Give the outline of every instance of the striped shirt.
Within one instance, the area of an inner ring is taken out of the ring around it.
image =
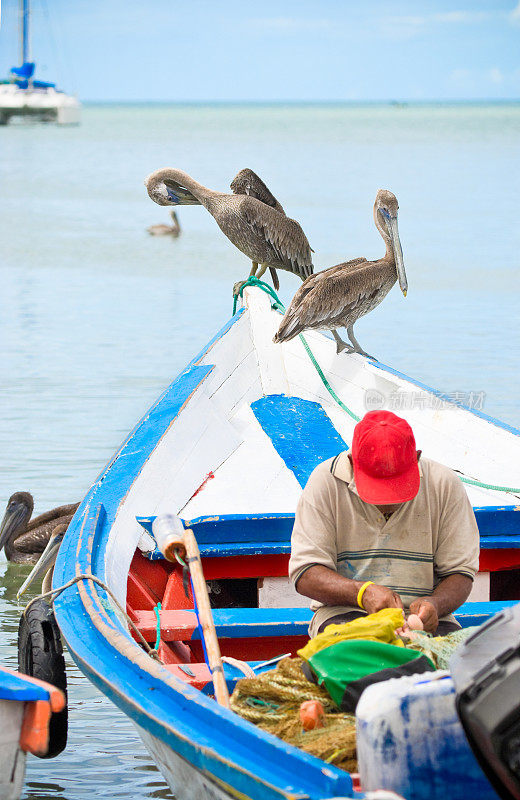
[[[306,569],[314,565],[323,565],[348,578],[362,581],[371,580],[398,593],[406,610],[415,598],[430,595],[441,580],[452,574],[460,573],[473,579],[478,568],[479,550],[479,536],[474,513],[462,483],[452,470],[432,460],[421,458],[419,465],[421,479],[419,491],[414,499],[403,504],[387,520],[376,506],[363,501],[357,493],[351,463],[345,451],[337,456],[322,463],[311,474],[297,507],[292,537],[289,575],[295,585]],[[326,619],[355,609],[351,606],[327,606],[312,600],[311,607],[315,612],[309,631],[312,637]],[[452,614],[442,618],[453,622]]]

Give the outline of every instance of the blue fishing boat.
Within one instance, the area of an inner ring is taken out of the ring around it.
[[[249,798],[256,800],[348,798],[355,796],[351,775],[266,733],[215,701],[212,674],[205,657],[198,616],[189,592],[184,591],[182,565],[165,559],[153,536],[155,519],[169,513],[181,518],[197,539],[205,578],[225,593],[227,588],[239,598],[238,604],[213,602],[213,618],[223,657],[245,660],[259,674],[283,653],[293,653],[306,642],[310,603],[292,589],[286,575],[295,505],[310,473],[319,462],[349,447],[355,423],[374,404],[396,410],[412,424],[418,445],[427,456],[447,464],[459,474],[474,507],[481,535],[481,566],[472,596],[456,615],[463,626],[476,625],[520,596],[511,578],[520,561],[520,431],[408,378],[392,368],[358,355],[337,355],[334,341],[315,331],[281,345],[272,342],[281,314],[273,298],[258,285],[245,287],[241,307],[198,355],[183,370],[141,420],[93,484],[69,526],[58,555],[53,578],[54,590],[66,586],[54,600],[55,615],[72,657],[86,676],[130,718],[178,800]],[[229,690],[243,674],[238,665],[224,662],[224,675]]]

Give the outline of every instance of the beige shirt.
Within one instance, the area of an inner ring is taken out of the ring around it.
[[[440,581],[451,574],[458,573],[474,578],[479,563],[479,535],[473,510],[461,481],[452,470],[432,460],[421,458],[419,465],[421,479],[419,491],[415,498],[405,503],[386,520],[376,506],[364,502],[357,493],[351,462],[345,452],[322,463],[312,472],[297,506],[291,544],[289,575],[295,585],[307,568],[316,565],[323,565],[350,579],[374,581],[399,593],[406,610],[415,598],[429,595]],[[358,609],[351,606],[327,606],[312,600],[311,607],[315,613],[308,632],[313,636],[324,621],[338,614]],[[449,614],[442,619],[454,620]]]

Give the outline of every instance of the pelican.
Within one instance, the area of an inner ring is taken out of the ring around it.
[[[282,206],[270,191],[265,184],[253,170],[246,168],[237,173],[230,186],[234,194],[247,195],[254,197],[267,205],[274,208],[286,217],[285,212]],[[269,267],[274,288],[279,291],[279,280],[276,271],[273,267]],[[258,265],[253,262],[253,269],[255,272]]]
[[[405,297],[408,288],[397,224],[398,203],[394,194],[387,190],[379,190],[374,203],[374,222],[386,245],[386,252],[383,258],[376,261],[368,261],[364,258],[359,258],[331,267],[308,278],[294,296],[274,338],[275,342],[288,341],[307,329],[330,328],[336,341],[337,351],[357,352],[372,359],[360,346],[354,335],[353,326],[358,319],[373,310],[385,297],[397,280]],[[336,330],[340,326],[346,327],[351,344],[343,342]]]
[[[54,529],[61,523],[68,525],[80,503],[61,506],[38,516],[31,520],[34,504],[33,496],[27,492],[16,492],[10,498],[2,521],[0,525],[0,552],[4,546],[7,560],[17,563],[36,563],[40,555],[44,550]]]
[[[68,523],[61,523],[54,528],[44,550],[41,554],[33,569],[17,592],[17,600],[21,597],[33,582],[35,580],[43,574],[44,578],[42,584],[42,594],[51,590],[54,567],[59,548],[68,527]]]
[[[222,231],[238,249],[254,263],[250,274],[260,279],[268,267],[282,269],[296,274],[303,280],[313,273],[311,250],[308,241],[300,225],[275,208],[248,194],[228,194],[217,192],[203,186],[186,173],[178,169],[164,168],[154,172],[144,181],[150,198],[160,205],[203,205],[214,218]]]
[[[172,220],[172,225],[161,224],[153,225],[147,228],[147,232],[152,235],[158,236],[167,235],[177,238],[180,235],[181,229],[175,210],[171,209],[170,215]]]

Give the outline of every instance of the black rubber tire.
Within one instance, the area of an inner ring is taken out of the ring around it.
[[[52,608],[45,600],[40,599],[31,605],[26,613],[21,616],[18,633],[18,663],[20,672],[47,682],[62,690],[67,700],[67,685],[66,672],[60,633]],[[67,703],[61,712],[53,713],[49,725],[49,751],[41,758],[53,758],[65,749],[67,741],[68,719]]]

